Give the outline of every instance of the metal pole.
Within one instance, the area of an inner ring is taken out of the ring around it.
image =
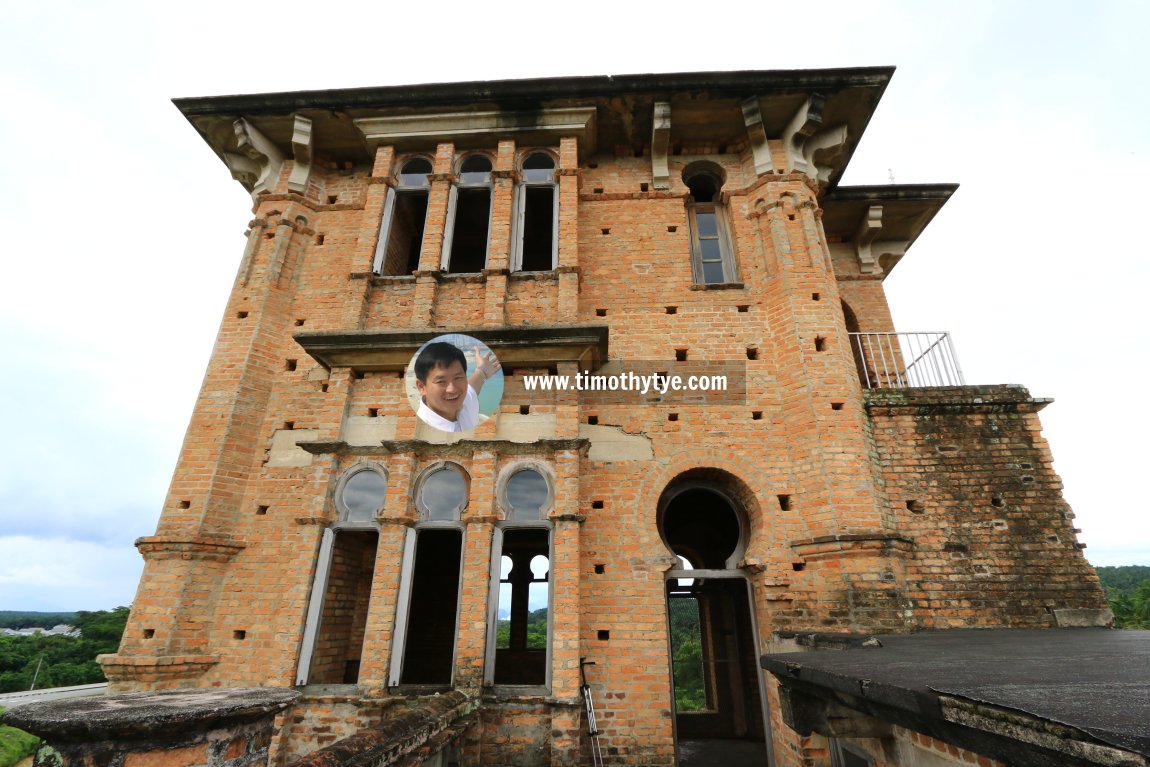
[[[592,757],[594,767],[603,767],[603,758],[598,738],[599,732],[590,687],[586,681],[585,666],[596,665],[582,657],[579,662],[581,679],[580,689],[583,694],[588,725],[588,731],[590,738]]]

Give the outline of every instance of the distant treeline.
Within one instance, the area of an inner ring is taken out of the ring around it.
[[[1109,600],[1111,608],[1115,615],[1115,626],[1122,628],[1150,629],[1150,566],[1095,567]]]
[[[38,627],[48,629],[60,624],[74,625],[78,612],[42,612],[20,611],[6,611],[0,610],[0,629],[7,628],[16,629]]]
[[[1140,583],[1150,579],[1150,566],[1117,566],[1095,567],[1097,573],[1109,597],[1113,598],[1122,595],[1132,598]]]
[[[69,620],[57,620],[48,625],[68,623],[81,631],[79,637],[62,635],[0,636],[0,692],[16,692],[30,689],[34,680],[37,689],[102,682],[106,680],[95,659],[98,654],[116,652],[128,617],[129,607],[119,607],[109,611],[81,611],[63,614]]]

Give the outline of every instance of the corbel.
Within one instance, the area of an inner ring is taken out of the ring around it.
[[[312,150],[313,146],[312,121],[300,115],[295,114],[292,139],[292,146],[294,162],[293,168],[288,181],[288,190],[302,194],[306,194],[311,171],[313,156]]]
[[[651,155],[653,186],[654,190],[670,190],[671,186],[669,172],[668,153],[670,141],[671,117],[671,108],[669,102],[655,102],[654,106],[651,148]]]
[[[835,164],[845,153],[849,132],[845,124],[821,131],[810,137],[804,142],[803,151],[807,168],[806,172],[808,176],[815,180],[821,185],[825,185],[829,180]]]
[[[860,274],[881,274],[891,268],[905,253],[909,245],[908,240],[881,240],[883,207],[878,205],[871,205],[865,212],[854,238]]]
[[[860,272],[864,274],[875,274],[880,272],[881,268],[872,252],[872,244],[882,229],[882,206],[872,205],[865,211],[855,236],[855,246]]]
[[[233,127],[237,146],[237,152],[224,154],[224,159],[233,175],[253,196],[270,191],[278,178],[283,161],[283,155],[265,136],[243,118],[239,118],[233,123]]]
[[[826,184],[833,170],[833,163],[844,154],[849,133],[845,124],[829,128],[823,128],[823,109],[826,99],[822,94],[815,93],[810,96],[796,112],[784,130],[782,136],[786,152],[788,172],[795,171],[801,172],[820,184]]]
[[[816,93],[809,96],[792,117],[782,134],[787,163],[786,172],[797,171],[807,173],[808,169],[806,157],[802,149],[807,139],[815,134],[822,127],[822,110],[825,104],[825,96]]]
[[[773,172],[774,168],[763,121],[758,96],[745,100],[740,104],[752,153],[756,175],[760,176],[766,173]]]

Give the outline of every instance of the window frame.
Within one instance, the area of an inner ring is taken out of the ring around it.
[[[414,585],[415,558],[419,532],[423,530],[458,530],[461,535],[459,574],[456,590],[456,614],[450,680],[446,688],[454,684],[454,674],[458,656],[459,619],[462,607],[462,588],[465,574],[463,564],[467,543],[467,529],[462,520],[462,515],[469,505],[471,477],[464,467],[454,461],[440,460],[430,464],[418,473],[412,485],[411,502],[418,515],[418,520],[406,529],[401,564],[400,577],[388,670],[388,687],[400,687],[410,616],[412,590]],[[422,487],[428,477],[442,470],[452,470],[458,472],[464,479],[466,490],[462,504],[453,511],[454,520],[431,520],[429,509],[421,508],[420,497]]]
[[[310,676],[312,659],[319,634],[337,533],[342,530],[359,532],[372,531],[379,532],[378,516],[387,505],[387,489],[390,479],[387,467],[379,462],[360,461],[347,468],[340,477],[332,492],[332,503],[337,512],[337,519],[323,529],[315,561],[316,565],[305,613],[305,621],[296,671],[296,686],[306,685]],[[342,501],[343,490],[353,477],[365,471],[370,471],[383,477],[385,487],[383,500],[369,521],[349,520],[350,510]]]
[[[735,264],[732,241],[726,215],[726,206],[721,202],[698,203],[688,198],[687,210],[691,244],[692,277],[694,284],[703,285],[731,284],[739,282]],[[715,263],[715,261],[705,262],[702,250],[700,229],[697,219],[698,213],[709,213],[715,216],[717,234],[713,239],[717,241],[720,252],[718,263],[722,264],[723,280],[716,282],[712,282],[705,279],[704,263]]]
[[[486,240],[484,246],[483,265],[480,270],[485,269],[489,260],[494,209],[494,160],[487,152],[469,152],[459,156],[456,165],[456,180],[450,185],[445,218],[445,227],[440,256],[440,270],[445,273],[454,274],[473,274],[477,272],[451,271],[452,248],[454,244],[459,194],[460,190],[486,189],[488,193],[488,215],[486,229]],[[487,160],[491,168],[487,171],[485,180],[464,182],[462,167],[472,157],[482,157]]]
[[[550,467],[536,460],[525,460],[512,463],[502,469],[496,481],[496,504],[504,518],[497,521],[493,530],[489,574],[490,589],[488,602],[487,633],[483,672],[483,685],[504,690],[524,690],[535,691],[542,689],[549,693],[552,687],[552,667],[554,638],[555,558],[554,525],[548,516],[554,507],[556,479]],[[501,582],[501,565],[505,532],[522,529],[546,530],[548,567],[547,580],[548,615],[543,685],[526,685],[495,683],[499,597]],[[548,499],[539,511],[539,520],[511,520],[512,508],[506,499],[507,484],[513,475],[525,470],[534,470],[542,476],[548,485]]]
[[[512,249],[510,267],[510,272],[552,272],[558,267],[559,249],[559,167],[558,158],[553,151],[541,148],[533,148],[521,152],[519,164],[519,180],[514,189],[512,225]],[[528,188],[550,188],[552,192],[552,218],[551,267],[546,270],[523,270],[525,223],[528,192]],[[522,167],[529,159],[538,154],[545,155],[551,159],[553,166],[550,170],[550,177],[546,180],[527,180],[528,169]]]
[[[341,529],[378,529],[378,523],[375,521],[386,506],[387,500],[387,489],[390,477],[386,466],[379,462],[372,462],[360,461],[350,467],[342,474],[333,491],[333,503],[338,513],[338,518],[330,527]],[[370,521],[349,520],[351,510],[343,500],[343,494],[349,482],[356,476],[364,472],[371,472],[380,476],[384,483],[384,492],[382,502],[375,510]]]
[[[416,160],[424,160],[434,169],[433,159],[423,154],[405,156],[398,165],[393,177],[393,183],[388,187],[383,207],[372,266],[372,274],[384,276],[383,272],[387,259],[387,252],[391,237],[397,203],[399,195],[424,195],[429,206],[431,185],[429,178],[433,170],[423,175],[422,184],[411,184],[406,182],[405,176],[418,174],[404,174],[403,169]],[[426,211],[425,213],[424,230],[421,234],[420,258],[422,258],[422,236],[426,231]]]

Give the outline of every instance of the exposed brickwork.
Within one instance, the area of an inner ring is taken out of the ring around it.
[[[878,390],[867,393],[876,449],[893,512],[899,519],[899,529],[914,541],[913,556],[906,565],[907,595],[918,625],[931,628],[967,626],[1043,627],[1055,625],[1054,609],[1107,607],[1095,574],[1081,554],[1072,525],[1073,514],[1061,495],[1062,484],[1053,469],[1049,447],[1041,435],[1036,411],[1044,405],[1020,387],[964,387],[960,389]]]
[[[589,98],[562,104],[597,108],[591,126],[443,134],[434,130],[336,158],[363,137],[317,148],[306,192],[289,192],[290,146],[274,189],[256,196],[246,247],[156,535],[140,542],[147,564],[121,651],[103,661],[115,688],[295,684],[323,532],[341,519],[334,497],[342,475],[366,461],[388,475],[377,536],[336,548],[308,682],[359,682],[348,698],[312,697],[298,706],[278,748],[293,759],[367,729],[390,694],[410,610],[410,557],[425,529],[413,501],[421,474],[439,461],[455,462],[469,481],[459,529],[462,561],[456,624],[437,626],[450,656],[445,686],[476,693],[489,683],[498,540],[509,520],[497,493],[499,478],[521,461],[535,461],[550,478],[550,664],[543,685],[493,695],[460,747],[464,763],[575,764],[588,748],[578,710],[580,657],[595,661],[588,678],[601,708],[602,746],[615,765],[671,765],[675,738],[665,572],[680,565],[660,535],[659,511],[680,488],[697,485],[726,500],[742,531],[742,557],[727,568],[750,585],[754,631],[740,637],[746,657],[774,630],[895,631],[962,625],[1050,625],[1049,608],[1102,606],[1101,592],[1075,541],[1035,416],[1021,400],[993,411],[952,412],[983,390],[940,391],[923,400],[864,395],[846,332],[893,330],[880,274],[861,274],[847,230],[827,231],[826,184],[775,125],[768,131],[767,172],[758,173],[739,103],[728,94],[691,93],[673,101],[672,147],[666,159],[671,188],[654,188],[650,117],[653,93],[634,102]],[[558,356],[508,365],[499,417],[452,446],[427,437],[409,405],[402,374],[395,362],[326,367],[300,347],[298,332],[448,332],[569,325],[607,327],[610,361],[651,360],[673,373],[696,361],[732,361],[746,367],[746,396],[717,406],[638,397],[623,404],[593,404],[574,392],[528,392],[524,375],[553,372],[574,376],[588,363]],[[482,272],[448,275],[440,267],[458,161],[474,150],[493,158],[488,256]],[[371,275],[385,208],[400,166],[416,155],[433,160],[419,266],[412,274]],[[512,272],[521,159],[537,149],[554,155],[558,269],[534,273]],[[695,284],[686,167],[706,160],[726,177],[718,200],[737,280],[720,286]],[[780,764],[825,763],[825,745],[787,733],[771,691],[767,711]],[[755,669],[736,677],[755,697],[750,735],[760,730]],[[421,108],[413,101],[403,114],[448,114],[475,104]],[[869,109],[866,94],[846,110]]]

